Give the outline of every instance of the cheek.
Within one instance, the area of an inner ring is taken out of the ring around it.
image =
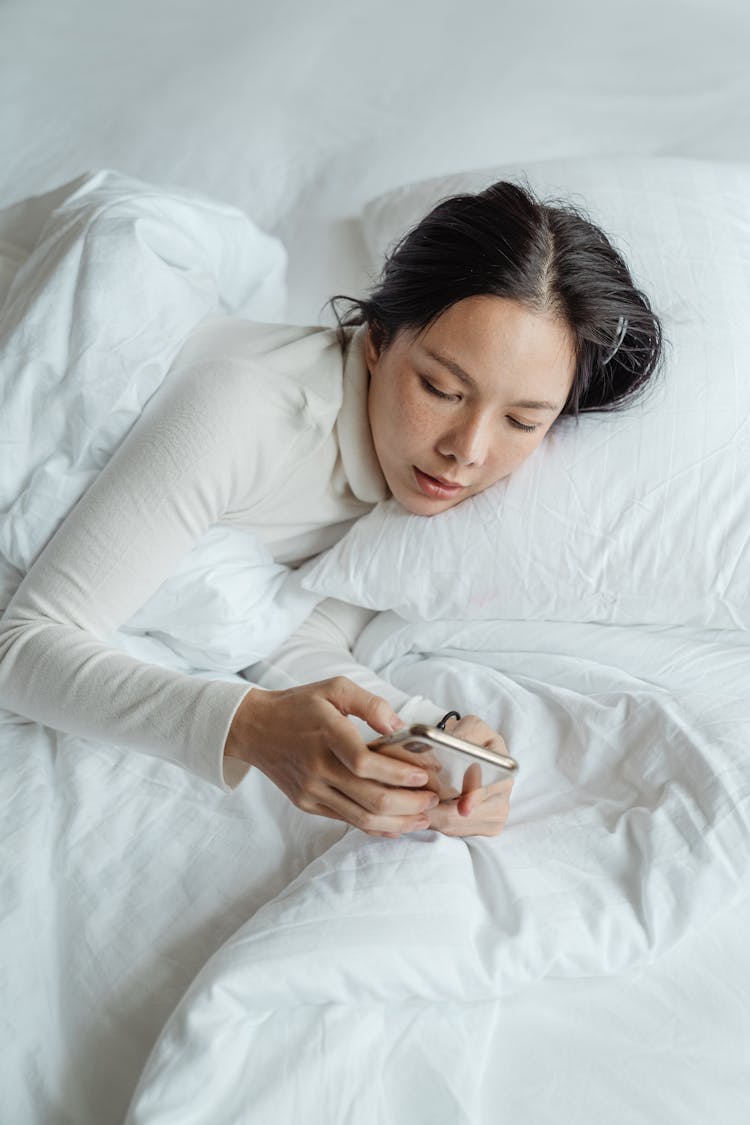
[[[369,415],[376,451],[382,467],[391,486],[405,466],[419,459],[424,438],[423,421],[414,395],[404,386],[403,381],[394,379],[386,386],[382,386],[383,394],[378,397],[376,409]]]
[[[424,397],[411,388],[402,384],[396,388],[393,404],[394,412],[394,423],[405,441],[412,443],[418,443],[434,430],[435,424],[430,409],[429,404],[425,402]]]
[[[546,435],[546,431],[540,436],[514,436],[499,441],[492,461],[491,468],[492,481],[494,482],[507,476],[521,466],[536,450],[543,442]]]

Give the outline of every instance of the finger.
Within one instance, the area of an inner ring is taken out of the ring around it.
[[[409,763],[399,761],[384,753],[372,750],[368,747],[355,728],[347,719],[334,713],[331,717],[327,734],[328,746],[332,753],[349,772],[357,777],[376,781],[389,786],[410,788],[426,786],[430,778],[426,771]]]
[[[474,762],[466,769],[463,780],[462,789],[462,793],[465,794],[482,787],[481,773],[482,775],[481,767],[478,762]]]
[[[473,790],[467,790],[465,776],[462,796],[457,799],[457,810],[461,816],[471,816],[482,804],[494,809],[494,805],[487,804],[497,797],[501,797],[506,804],[509,800],[509,796],[514,784],[514,778],[505,779]]]
[[[463,794],[456,800],[456,805],[459,815],[466,817],[471,816],[487,799],[487,790],[483,786],[468,793]]]
[[[462,791],[457,803],[457,810],[461,816],[469,816],[474,810],[485,798],[487,794],[486,789],[482,786],[481,769],[481,764],[474,762],[465,770],[462,786]]]
[[[507,799],[500,797],[489,798],[481,804],[471,817],[461,816],[458,811],[458,799],[441,803],[430,815],[431,826],[445,835],[454,836],[494,836],[500,834],[508,818],[509,806]]]
[[[385,832],[399,834],[424,829],[430,827],[430,817],[424,813],[408,816],[397,816],[379,815],[363,808],[344,794],[330,787],[320,804],[346,822],[367,832]]]
[[[329,819],[333,819],[345,824],[348,823],[341,814],[323,804],[319,804],[307,810],[310,814],[324,817]],[[401,833],[395,832],[369,831],[368,834],[377,837],[396,839],[400,838]]]
[[[507,746],[501,735],[482,720],[474,715],[467,715],[457,722],[451,733],[482,746],[504,755],[508,754]]]
[[[512,776],[490,784],[486,787],[487,797],[499,795],[509,796],[514,786],[515,778]]]
[[[430,814],[431,827],[445,834],[458,834],[450,831],[460,825],[461,832],[467,832],[465,819],[458,816],[457,811],[457,799],[442,801]]]
[[[328,690],[328,697],[344,716],[353,715],[365,721],[372,728],[384,736],[404,727],[404,723],[385,699],[368,691],[344,676],[338,676],[327,682]]]
[[[418,771],[423,770],[432,776],[442,770],[442,765],[433,751],[429,749],[421,749],[428,745],[419,740],[403,742],[388,741],[389,736],[387,735],[380,739],[368,744],[370,749],[380,754],[405,763]],[[415,745],[421,748],[415,750]]]
[[[389,816],[416,816],[433,808],[440,802],[436,793],[429,789],[402,788],[384,785],[378,782],[357,777],[344,767],[340,765],[328,783],[334,788],[363,808],[378,815]]]

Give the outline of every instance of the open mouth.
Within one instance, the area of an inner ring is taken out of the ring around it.
[[[431,476],[423,472],[414,465],[413,470],[416,481],[421,491],[426,495],[433,498],[450,498],[454,497],[462,491],[466,487],[461,484],[453,484]]]

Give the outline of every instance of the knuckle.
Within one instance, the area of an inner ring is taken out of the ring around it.
[[[316,810],[318,806],[318,793],[315,792],[321,788],[315,784],[315,779],[310,779],[306,782],[298,785],[290,796],[296,807],[306,812],[311,812]]]
[[[369,716],[374,716],[377,711],[384,706],[386,706],[385,701],[380,697],[375,695],[371,695],[368,700],[366,708],[366,714]]]
[[[387,813],[390,799],[388,792],[381,789],[376,792],[372,799],[371,804],[373,812],[382,814]]]
[[[369,763],[368,755],[373,752],[365,750],[356,750],[351,756],[349,760],[349,768],[355,775],[363,777],[366,776]]]

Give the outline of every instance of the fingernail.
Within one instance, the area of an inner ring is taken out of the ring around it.
[[[424,829],[429,827],[429,818],[426,816],[422,816],[417,819],[415,826],[416,830]]]
[[[388,729],[390,733],[394,733],[399,730],[403,728],[406,724],[397,716],[396,716],[390,720],[388,724]]]
[[[427,808],[431,809],[436,807],[440,803],[438,795],[433,795],[430,799]]]
[[[419,771],[411,774],[410,777],[410,784],[418,786],[426,785],[429,779],[428,775],[424,772]]]

